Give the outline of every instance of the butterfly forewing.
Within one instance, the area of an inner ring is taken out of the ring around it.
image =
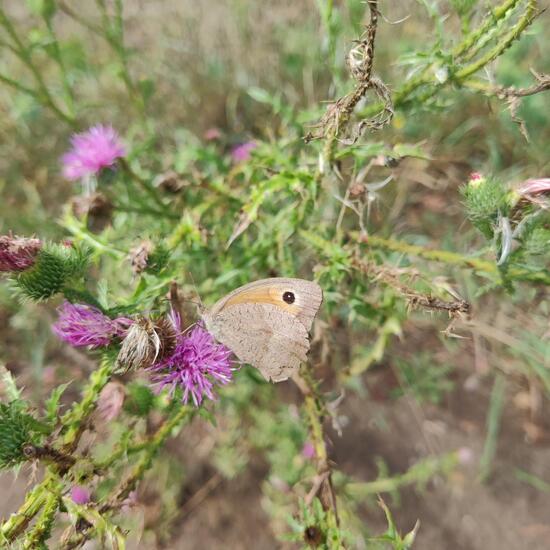
[[[301,363],[306,361],[309,348],[308,334],[315,316],[322,302],[322,291],[317,283],[300,279],[274,278],[254,282],[237,289],[216,303],[202,318],[208,329],[221,342],[231,349],[240,360],[257,367],[268,380],[279,381],[286,379],[298,370]]]

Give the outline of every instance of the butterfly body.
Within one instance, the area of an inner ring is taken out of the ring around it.
[[[281,278],[271,278],[253,282],[236,289],[220,300],[202,316],[207,329],[222,343],[231,349],[240,360],[259,369],[265,378],[276,382],[285,380],[297,371],[301,363],[306,361],[309,344],[308,334],[315,316],[322,302],[322,290],[317,283],[301,279]]]

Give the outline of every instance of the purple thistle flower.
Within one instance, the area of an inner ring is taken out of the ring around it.
[[[63,166],[63,174],[66,179],[74,181],[90,175],[98,174],[101,170],[114,164],[117,158],[124,157],[126,153],[123,145],[120,140],[119,136],[112,126],[106,125],[96,125],[85,132],[73,135],[71,139],[72,149],[63,155],[61,159]]]
[[[237,163],[246,161],[250,159],[252,150],[256,148],[257,144],[251,140],[250,142],[246,142],[238,145],[233,148],[231,152],[231,155],[233,162]]]
[[[231,381],[233,370],[231,356],[232,352],[225,346],[216,342],[212,335],[201,326],[196,326],[189,334],[181,334],[181,323],[178,315],[172,312],[171,318],[178,333],[175,349],[170,356],[156,363],[147,370],[152,371],[152,380],[157,386],[157,390],[160,391],[168,386],[172,395],[179,386],[183,391],[183,402],[187,404],[190,395],[196,407],[200,405],[204,397],[214,400],[213,388],[215,384],[224,385]]]
[[[42,244],[39,239],[20,237],[9,235],[0,236],[0,272],[23,271],[34,265],[37,254],[42,249]]]
[[[71,498],[75,504],[82,505],[89,503],[91,499],[91,495],[89,490],[82,486],[76,485],[71,488],[70,495],[71,493]]]
[[[115,319],[109,318],[96,308],[85,304],[73,304],[65,301],[58,310],[59,318],[52,328],[55,334],[62,340],[76,347],[87,346],[93,348],[106,346],[110,344],[112,339],[116,337],[122,337],[132,323],[131,319],[122,317]]]

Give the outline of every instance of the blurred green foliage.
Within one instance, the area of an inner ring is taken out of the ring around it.
[[[434,352],[451,345],[431,336],[434,328],[463,333],[477,329],[451,307],[470,301],[484,339],[507,344],[492,357],[496,369],[502,360],[509,362],[511,373],[549,393],[546,299],[531,313],[526,334],[511,334],[517,327],[485,328],[497,318],[532,309],[533,293],[549,283],[547,214],[532,216],[535,206],[517,210],[511,194],[521,180],[545,175],[550,127],[546,93],[524,97],[516,108],[531,140],[527,141],[497,86],[530,87],[535,80],[529,69],[548,73],[548,36],[536,2],[523,0],[483,3],[475,1],[379,3],[385,17],[379,24],[374,69],[391,89],[395,112],[392,124],[353,143],[337,140],[330,156],[322,139],[306,144],[302,138],[325,111],[324,100],[339,98],[353,88],[345,63],[347,51],[361,34],[369,12],[365,2],[317,0],[317,13],[298,5],[271,8],[272,18],[262,16],[266,7],[250,0],[239,0],[206,12],[195,3],[165,3],[159,12],[143,14],[130,2],[98,0],[77,6],[56,0],[34,0],[0,7],[0,82],[0,142],[1,233],[37,234],[42,240],[72,239],[72,248],[51,244],[33,269],[15,278],[20,290],[36,301],[62,291],[67,299],[90,302],[113,314],[164,313],[174,280],[182,292],[186,326],[197,317],[193,301],[211,302],[242,283],[270,276],[316,278],[324,289],[325,301],[312,352],[315,375],[326,380],[321,396],[325,419],[338,420],[325,391],[333,398],[341,386],[366,397],[371,375],[392,365],[402,385],[390,398],[406,394],[438,405],[453,387],[454,365]],[[320,472],[303,451],[313,429],[296,396],[269,385],[244,366],[216,403],[208,403],[196,416],[213,431],[213,450],[205,460],[224,479],[239,476],[259,454],[264,464],[263,503],[280,538],[323,548],[337,548],[357,542],[403,549],[411,547],[418,527],[402,537],[387,506],[380,501],[389,528],[377,538],[353,514],[369,493],[397,491],[405,485],[424,485],[433,477],[457,467],[456,455],[424,460],[404,474],[387,473],[368,483],[348,481],[339,496],[340,525],[310,490]],[[157,450],[195,415],[164,395],[156,396],[140,381],[124,381],[124,408],[101,443],[82,458],[67,479],[48,478],[27,496],[35,514],[42,510],[38,525],[49,525],[61,500],[70,517],[68,544],[81,544],[87,535],[122,545],[122,530],[109,504],[114,496],[124,502],[135,486],[119,486],[128,471],[137,485],[151,466],[165,489],[160,498],[167,531],[177,513],[176,481],[187,475]],[[114,171],[103,171],[97,186],[109,211],[88,207],[80,184],[63,182],[58,162],[71,134],[98,122],[110,122],[123,134],[129,155]],[[49,397],[45,418],[58,426],[59,447],[72,453],[111,374],[110,366],[116,350],[109,350],[83,385],[83,397],[62,415],[63,389]],[[58,350],[47,336],[50,311],[19,308],[4,284],[0,298],[18,335],[20,361],[31,362],[32,353],[54,358]],[[485,478],[494,460],[504,393],[498,377],[488,413],[488,438],[481,467]],[[101,474],[93,505],[81,507],[62,494],[72,483],[88,481]],[[3,404],[0,413],[16,427],[16,449],[30,437],[22,415]],[[23,533],[25,515],[20,512],[1,527],[7,541]],[[369,97],[357,106],[356,119],[373,115],[379,104]],[[232,158],[233,146],[251,141],[257,145],[246,160]],[[152,242],[143,270],[133,268],[136,248]],[[399,337],[407,343],[415,328],[431,334],[397,351]],[[50,528],[29,533],[28,541],[47,540]],[[467,183],[473,169],[485,175],[482,185]],[[44,315],[43,339],[38,337],[35,315]],[[25,339],[40,342],[41,349],[23,350]],[[422,308],[420,297],[439,306]],[[32,399],[46,400],[45,388]],[[213,127],[217,137],[204,136]]]

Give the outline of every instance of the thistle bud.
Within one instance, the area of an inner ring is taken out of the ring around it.
[[[72,278],[82,274],[87,265],[88,257],[87,253],[71,246],[59,245],[49,245],[38,252],[35,263],[28,269],[17,275],[16,284],[26,296],[34,300],[38,301],[47,299],[61,291],[67,282]]]
[[[135,382],[128,385],[127,388],[128,393],[124,405],[124,410],[130,414],[137,416],[145,416],[150,412],[154,405],[155,401],[155,395],[149,387],[138,382]]]
[[[154,247],[151,241],[145,240],[130,252],[130,258],[133,270],[135,274],[139,274],[145,271],[146,273],[158,274],[167,264],[170,254],[169,250],[164,245],[160,244]]]
[[[465,201],[465,205],[468,217],[474,226],[488,239],[492,238],[500,216],[506,216],[510,208],[508,194],[508,189],[498,180],[494,178],[487,178],[478,173],[473,173],[470,178],[467,184],[461,188]]]
[[[21,401],[12,401],[10,404],[0,403],[0,469],[4,469],[13,467],[29,459],[25,450],[27,446],[34,443],[37,437],[37,431],[36,426],[39,422],[23,411],[23,407]]]

